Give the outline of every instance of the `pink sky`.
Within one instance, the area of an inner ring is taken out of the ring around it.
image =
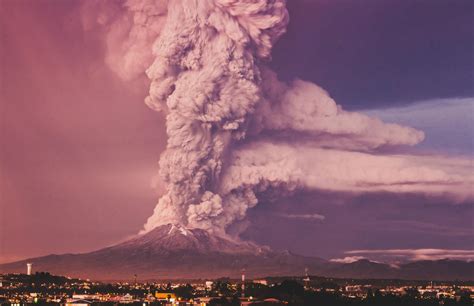
[[[100,42],[92,35],[83,35],[79,17],[70,15],[75,2],[15,1],[2,1],[1,53],[2,75],[0,138],[1,199],[0,206],[0,262],[17,257],[65,251],[85,251],[111,243],[139,229],[154,207],[157,196],[150,183],[159,154],[165,143],[164,129],[161,116],[142,103],[146,92],[140,84],[128,84],[121,81],[105,66]]]

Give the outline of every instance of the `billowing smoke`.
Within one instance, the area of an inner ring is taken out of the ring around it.
[[[424,132],[394,124],[388,124],[360,113],[344,111],[321,87],[298,79],[288,84],[279,81],[275,73],[265,67],[265,62],[269,60],[272,46],[283,33],[289,20],[284,0],[130,0],[119,4],[121,9],[111,10],[99,19],[108,29],[108,62],[112,69],[125,79],[132,79],[147,67],[146,74],[150,81],[150,88],[146,103],[153,109],[165,112],[168,138],[167,147],[160,160],[160,174],[167,189],[145,226],[145,232],[163,223],[181,223],[190,227],[200,227],[221,235],[226,235],[226,228],[235,222],[244,219],[247,211],[257,204],[262,193],[270,191],[276,194],[292,192],[300,189],[323,190],[352,193],[373,192],[422,193],[460,198],[472,197],[472,164],[469,160],[409,155],[390,155],[379,153],[391,147],[415,145],[424,139]]]
[[[288,18],[283,0],[240,1],[219,0],[193,1],[169,1],[167,22],[152,49],[156,59],[146,72],[151,81],[150,94],[146,101],[149,106],[158,110],[167,109],[167,123],[168,145],[160,160],[160,173],[168,187],[168,192],[160,200],[153,215],[145,227],[149,229],[160,223],[176,222],[222,231],[226,224],[215,224],[212,220],[218,220],[232,208],[232,199],[223,198],[217,191],[229,151],[235,143],[245,138],[252,116],[262,98],[259,63],[270,55],[271,44],[284,32]]]
[[[105,32],[105,43],[107,51],[105,54],[105,61],[110,68],[121,78],[126,81],[130,81],[135,79],[144,74],[144,72],[153,61],[152,45],[157,38],[166,20],[167,10],[168,5],[167,0],[122,0],[114,1],[92,0],[83,1],[81,8],[81,12],[83,28],[86,32],[97,31]]]

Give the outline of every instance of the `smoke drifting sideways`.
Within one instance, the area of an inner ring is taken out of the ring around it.
[[[264,64],[270,60],[272,46],[285,31],[289,19],[284,0],[129,0],[121,2],[87,1],[81,9],[85,28],[90,31],[100,29],[105,33],[107,49],[106,62],[123,80],[132,80],[146,73],[150,82],[149,95],[144,102],[153,109],[165,112],[168,139],[167,146],[160,159],[160,176],[167,189],[144,227],[143,233],[165,223],[179,223],[189,227],[203,228],[217,235],[228,236],[226,229],[236,222],[244,219],[248,210],[256,205],[264,193],[285,194],[301,190],[325,190],[356,194],[370,192],[421,193],[431,196],[451,197],[454,202],[473,197],[471,186],[474,181],[471,160],[460,158],[387,153],[394,147],[416,145],[424,139],[424,133],[413,128],[387,123],[360,113],[344,111],[322,88],[299,79],[285,84]]]

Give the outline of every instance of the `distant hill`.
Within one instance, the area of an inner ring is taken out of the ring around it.
[[[331,266],[321,271],[321,275],[334,277],[345,278],[386,279],[426,280],[474,280],[474,263],[463,261],[446,259],[433,261],[426,260],[422,261],[416,261],[403,264],[396,267],[387,264],[374,262],[364,259],[355,262]]]
[[[75,254],[51,255],[0,265],[0,273],[23,272],[27,262],[32,262],[35,271],[46,271],[53,274],[101,280],[131,280],[136,273],[141,280],[150,279],[206,279],[224,277],[238,278],[243,268],[248,278],[284,275],[302,275],[306,268],[313,274],[331,277],[350,278],[389,278],[443,280],[472,280],[474,263],[449,260],[412,262],[396,268],[386,264],[362,260],[352,263],[344,264],[330,262],[320,258],[297,255],[286,251],[280,252],[248,242],[238,242],[212,235],[203,229],[191,229],[175,224],[168,224],[156,228],[149,232],[119,244],[89,253]]]

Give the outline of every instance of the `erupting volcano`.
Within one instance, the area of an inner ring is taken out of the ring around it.
[[[275,251],[240,238],[248,211],[264,200],[270,204],[275,197],[292,194],[300,190],[355,195],[366,193],[417,194],[446,197],[454,202],[472,198],[472,162],[463,158],[452,159],[442,156],[417,156],[400,150],[391,155],[388,148],[416,145],[424,139],[424,133],[411,127],[387,123],[362,113],[346,111],[323,89],[312,83],[298,79],[285,83],[266,65],[271,59],[271,47],[286,30],[289,19],[285,0],[128,0],[123,2],[109,1],[119,7],[110,14],[100,12],[103,1],[85,1],[84,12],[98,10],[97,22],[108,30],[106,63],[122,78],[127,80],[146,75],[150,84],[148,96],[145,101],[149,107],[166,114],[167,145],[159,160],[159,185],[164,190],[152,214],[137,237],[122,243],[87,254],[52,255],[28,260],[34,263],[35,269],[73,276],[103,279],[125,279],[136,273],[143,279],[172,278],[203,278],[227,276],[236,277],[244,267],[249,276],[290,275],[302,274],[306,267],[313,273],[330,276],[433,278],[465,278],[466,265],[472,268],[472,263],[459,264],[460,269],[444,270],[446,265],[453,267],[454,262],[438,262],[433,269],[425,269],[427,274],[419,274],[421,268],[405,265],[395,268],[388,265],[365,261],[352,264],[329,262],[322,259]],[[0,266],[1,271],[18,271],[23,269],[24,261]]]
[[[202,229],[190,229],[177,224],[168,224],[157,227],[146,233],[119,244],[93,252],[81,254],[52,255],[6,264],[0,265],[0,273],[25,271],[26,264],[32,262],[36,271],[47,271],[54,274],[101,280],[130,280],[137,274],[141,280],[174,279],[204,279],[225,277],[238,278],[243,268],[249,278],[286,275],[297,276],[309,271],[313,275],[321,275],[331,277],[370,278],[435,279],[444,280],[469,280],[474,263],[453,260],[423,261],[408,263],[395,267],[385,264],[362,260],[346,264],[327,261],[320,258],[297,255],[287,251],[274,251],[269,248],[242,241],[234,241],[214,235]]]

